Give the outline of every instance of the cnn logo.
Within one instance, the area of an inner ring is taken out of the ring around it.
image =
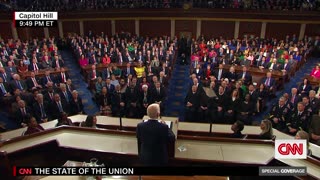
[[[307,144],[306,140],[275,140],[275,158],[278,159],[306,159],[307,157]]]

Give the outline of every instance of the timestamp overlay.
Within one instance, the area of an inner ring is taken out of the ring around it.
[[[13,20],[14,20],[15,27],[19,28],[20,27],[57,27],[58,16],[58,12],[14,12],[14,16]]]

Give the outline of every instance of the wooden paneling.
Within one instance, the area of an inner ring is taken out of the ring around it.
[[[28,39],[30,34],[29,33],[29,29],[31,28],[27,28],[21,27],[23,28],[17,28],[17,30],[18,38],[22,40],[27,40]]]
[[[40,28],[40,27],[38,28],[30,28],[29,31],[29,38],[36,38],[40,39],[44,38],[45,34],[44,36],[44,28]]]
[[[245,35],[253,35],[257,37],[260,37],[262,23],[258,22],[240,22],[239,31],[239,38],[242,38],[244,34]]]
[[[194,20],[179,20],[175,21],[175,35],[180,36],[180,33],[186,32],[190,32],[192,37],[195,37],[196,36],[197,22]]]
[[[67,33],[75,33],[80,34],[79,21],[65,21],[62,23],[63,27],[63,33],[65,37],[69,34]]]
[[[54,27],[48,28],[50,38],[51,37],[55,36],[53,37],[59,37],[59,30],[58,26],[56,27]]]
[[[12,30],[11,23],[12,22],[0,22],[0,28],[1,26],[0,30],[0,34],[1,38],[6,39],[12,38],[12,33],[11,28]]]
[[[290,35],[291,37],[294,33],[295,34],[298,36],[299,36],[300,28],[300,24],[296,24],[282,23],[267,23],[266,32],[266,38],[271,38],[271,37],[279,39],[284,39],[286,35]]]
[[[83,22],[84,30],[84,34],[87,35],[90,29],[94,34],[101,34],[101,32],[103,32],[108,35],[112,34],[111,33],[111,21],[104,20],[98,21],[99,20],[95,21],[85,21]]]
[[[202,21],[201,28],[201,34],[203,34],[206,38],[210,38],[214,37],[216,38],[220,36],[229,38],[233,38],[234,34],[234,30],[235,24],[234,22],[213,21]]]
[[[320,35],[320,24],[307,24],[306,26],[305,35],[312,36]]]
[[[127,32],[132,33],[130,34],[135,34],[135,21],[133,20],[116,20],[115,23],[115,29],[116,33]]]
[[[152,20],[141,20],[140,23],[139,32],[141,36],[147,36],[145,35],[152,36],[161,36],[166,35],[170,36],[170,32],[171,22],[168,20],[156,20],[158,21]]]

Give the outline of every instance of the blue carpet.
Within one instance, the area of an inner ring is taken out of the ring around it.
[[[65,66],[69,69],[69,73],[71,80],[79,94],[79,95],[82,99],[84,107],[85,112],[88,114],[95,114],[99,112],[99,109],[95,102],[92,99],[93,96],[91,92],[87,88],[88,86],[83,77],[80,73],[81,70],[75,59],[69,51],[61,51],[62,58],[63,58],[65,62]]]
[[[180,65],[176,64],[173,69],[172,76],[170,80],[167,94],[168,94],[165,104],[166,109],[165,114],[167,116],[179,117],[179,120],[182,121],[184,120],[184,100],[186,96],[188,88],[189,78],[189,65]],[[176,61],[179,62],[179,60]]]

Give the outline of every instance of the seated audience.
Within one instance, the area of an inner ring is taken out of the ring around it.
[[[273,134],[272,125],[271,121],[270,121],[266,119],[267,120],[262,120],[260,127],[262,131],[259,136],[260,139],[271,140],[273,138]]]
[[[320,78],[320,68],[318,64],[312,71],[310,74],[310,76],[317,78]]]

